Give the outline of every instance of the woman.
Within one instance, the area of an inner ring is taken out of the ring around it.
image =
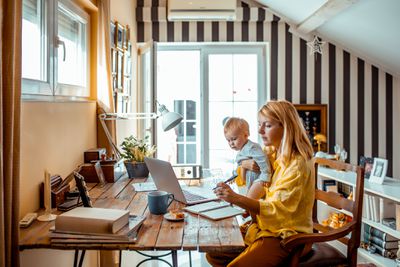
[[[300,119],[295,108],[289,101],[268,101],[258,112],[259,132],[265,146],[273,146],[275,150],[271,163],[273,167],[273,174],[270,188],[266,188],[265,199],[257,200],[235,193],[229,186],[220,182],[214,192],[219,198],[243,208],[251,213],[254,220],[247,230],[245,237],[246,248],[240,253],[207,253],[207,259],[212,266],[277,266],[283,263],[289,254],[289,252],[280,247],[280,240],[296,233],[312,233],[312,210],[314,198],[314,180],[313,167],[311,161],[313,150]]]

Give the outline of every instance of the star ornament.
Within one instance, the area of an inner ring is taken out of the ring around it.
[[[322,48],[325,43],[326,42],[321,41],[318,37],[319,36],[314,36],[314,39],[312,41],[308,42],[307,41],[307,46],[310,47],[310,55],[314,55],[316,53],[320,53],[322,56]]]

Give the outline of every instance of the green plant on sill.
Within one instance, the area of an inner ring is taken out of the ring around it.
[[[156,146],[150,146],[149,143],[149,136],[147,136],[142,140],[136,138],[132,135],[130,136],[123,139],[125,140],[121,143],[121,147],[123,151],[122,156],[126,161],[135,162],[144,162],[144,157],[148,157],[153,155],[154,154],[156,150]]]

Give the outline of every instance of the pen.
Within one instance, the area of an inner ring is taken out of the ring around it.
[[[225,184],[230,182],[234,180],[238,175],[235,171],[232,176],[223,182],[224,184],[225,182]],[[219,186],[217,186],[212,189],[213,190],[214,190]]]

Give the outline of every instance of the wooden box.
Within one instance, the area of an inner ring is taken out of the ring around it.
[[[123,160],[115,161],[117,160],[107,160],[103,161],[100,161],[101,167],[104,174],[105,180],[106,182],[111,183],[115,182],[116,181],[122,177],[126,172],[125,166],[124,165]],[[85,163],[80,166],[81,168],[79,173],[84,177],[86,182],[93,183],[98,183],[99,181],[95,168],[93,163]]]
[[[64,203],[66,196],[67,192],[69,192],[70,188],[69,184],[63,184],[63,179],[58,175],[54,175],[50,177],[51,189],[51,204],[52,208],[57,208],[60,204]],[[40,207],[44,207],[44,183],[41,183],[40,188]]]
[[[92,149],[86,150],[84,153],[84,163],[90,163],[93,161],[97,160],[101,160],[103,153],[105,156],[106,152],[106,149],[104,148],[94,148]]]

